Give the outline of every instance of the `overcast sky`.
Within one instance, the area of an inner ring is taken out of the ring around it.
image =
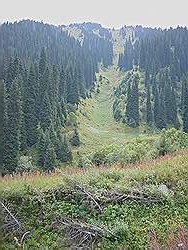
[[[118,28],[124,25],[135,25],[140,24],[146,26],[158,26],[165,27],[181,25],[188,26],[188,0],[0,0],[0,22],[20,20],[23,19],[31,19],[54,24],[67,24],[75,22],[87,22],[89,21],[101,23],[104,27],[113,27]]]

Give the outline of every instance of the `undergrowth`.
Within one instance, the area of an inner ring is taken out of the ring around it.
[[[100,238],[95,241],[94,248],[99,249],[148,249],[153,243],[165,247],[169,244],[174,244],[175,248],[177,244],[181,244],[178,232],[183,230],[185,235],[188,224],[187,215],[188,211],[187,192],[188,162],[188,156],[187,151],[183,150],[176,155],[167,155],[155,160],[147,161],[140,164],[120,165],[114,165],[110,167],[96,167],[83,171],[83,170],[68,172],[62,176],[60,173],[43,176],[45,182],[55,180],[54,185],[39,186],[33,185],[32,181],[26,185],[21,189],[12,189],[1,188],[1,199],[9,208],[14,215],[21,221],[23,228],[23,232],[29,231],[30,233],[21,246],[25,249],[70,249],[70,244],[74,244],[74,240],[70,242],[64,239],[65,230],[59,229],[59,223],[57,226],[57,218],[67,218],[103,228],[107,229],[111,234],[105,234]],[[2,249],[14,249],[18,246],[15,240],[15,236],[20,241],[21,234],[14,232],[8,232],[4,231]],[[83,193],[78,190],[82,188],[91,194],[98,202],[103,210],[98,211],[89,198],[84,199]],[[134,198],[129,200],[109,202],[110,198],[118,195]],[[23,177],[17,177],[20,181],[23,186],[24,182]],[[5,183],[11,185],[11,178]],[[72,187],[70,183],[76,183],[77,186]],[[133,197],[140,197],[138,200]],[[36,179],[32,176],[32,180]]]

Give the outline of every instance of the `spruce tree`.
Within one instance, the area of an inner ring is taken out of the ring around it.
[[[178,115],[177,106],[176,95],[174,87],[172,87],[171,92],[171,97],[170,101],[171,105],[171,121],[173,126],[177,128],[179,127]]]
[[[43,128],[39,128],[39,133],[38,131],[39,137],[37,144],[38,155],[37,160],[37,164],[41,167],[43,168],[45,162],[46,146],[46,137],[42,129]]]
[[[0,80],[0,175],[3,171],[3,156],[4,140],[4,124],[5,102],[5,86],[4,81]]]
[[[43,75],[46,69],[47,65],[47,61],[45,48],[42,48],[41,55],[40,53],[39,68],[39,77],[41,78]]]
[[[19,155],[20,145],[20,140],[21,118],[21,113],[22,115],[21,108],[22,110],[21,103],[21,99],[20,82],[20,78],[16,78],[13,82],[9,87],[9,91],[6,97],[5,104],[5,113],[4,134],[4,144],[3,161],[4,167],[7,171],[7,172],[11,173],[15,171],[17,166],[18,166]]]
[[[181,105],[180,103],[181,107],[180,105],[181,114],[183,114],[184,106],[185,93],[187,81],[186,75],[185,74],[182,78],[181,83]]]
[[[58,131],[57,134],[58,144],[59,142],[58,147],[58,151],[57,156],[60,161],[63,162],[71,161],[72,159],[72,153],[70,148],[68,144],[66,135],[61,133],[61,131]]]
[[[44,131],[49,128],[52,122],[52,109],[48,93],[46,92],[48,91],[46,91],[41,102],[40,111],[39,115],[40,123],[41,126]]]
[[[184,102],[183,111],[183,131],[187,133],[188,133],[188,79],[185,84],[184,95],[184,99],[183,97]]]
[[[160,114],[160,107],[159,92],[158,87],[156,84],[153,86],[154,100],[154,110],[153,108],[154,114],[154,122],[156,127],[159,128],[160,124],[159,126]]]
[[[131,79],[132,79],[132,89],[130,82],[128,83],[127,96],[126,114],[126,119],[129,126],[136,127],[139,125],[139,101],[138,84],[138,79],[139,79],[137,74],[133,75]]]
[[[73,132],[72,136],[70,140],[72,146],[79,146],[80,144],[80,140],[78,130],[75,128]]]
[[[44,163],[43,167],[42,167],[44,171],[50,171],[54,170],[55,167],[56,157],[55,151],[52,143],[51,142],[49,135],[47,133],[46,138],[46,148],[45,152]]]
[[[174,89],[175,88],[171,87],[169,82],[166,82],[164,89],[165,106],[166,118],[167,123],[175,127],[177,127],[177,111],[176,98],[175,94]]]
[[[131,116],[133,123],[132,121],[132,126],[137,127],[139,124],[139,99],[138,82],[138,75],[135,75],[134,79],[133,79],[132,96],[132,102],[131,100],[132,106],[131,104],[132,108],[132,112]]]
[[[75,71],[74,67],[70,67],[69,70],[70,70],[67,77],[68,77],[67,80],[68,84],[67,89],[67,102],[71,103],[72,104],[78,104],[79,98],[78,86],[78,82],[76,78],[74,78],[75,76]]]
[[[26,136],[26,140],[27,144],[29,147],[33,145],[37,142],[38,136],[38,127],[37,108],[37,89],[38,91],[37,84],[36,80],[37,81],[34,70],[33,66],[31,66],[28,78],[28,80],[24,87],[24,114],[25,122]]]
[[[131,93],[132,95],[131,90],[131,85],[130,81],[128,81],[127,94],[127,100],[126,109],[125,116],[128,124],[130,123],[131,119],[131,102],[132,100]]]
[[[159,99],[159,104],[158,117],[157,124],[157,128],[161,129],[165,128],[167,124],[166,117],[165,106],[164,91],[161,91]]]
[[[146,121],[148,125],[152,125],[153,121],[153,114],[151,101],[151,97],[150,88],[148,84],[147,89],[147,94],[146,109]]]

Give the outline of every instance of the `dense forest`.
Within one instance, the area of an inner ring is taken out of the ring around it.
[[[80,99],[91,98],[91,90],[95,88],[96,82],[96,74],[102,65],[105,69],[113,65],[114,47],[113,30],[103,28],[100,24],[91,23],[73,24],[66,26],[55,26],[28,20],[19,22],[11,23],[5,23],[0,26],[0,136],[0,152],[1,156],[0,163],[2,174],[10,173],[21,170],[20,156],[27,155],[27,151],[33,151],[36,164],[43,170],[53,170],[57,164],[72,161],[71,146],[79,146],[80,141],[77,123],[74,119],[74,115],[79,105]],[[160,129],[168,127],[183,128],[186,133],[188,129],[188,106],[187,102],[188,90],[188,79],[187,75],[188,69],[188,33],[187,28],[179,28],[166,30],[137,27],[125,27],[119,29],[119,35],[124,44],[124,53],[119,55],[118,67],[120,71],[128,71],[123,80],[114,90],[113,114],[116,121],[121,121],[135,128],[143,123]],[[72,35],[76,31],[78,35]]]
[[[124,53],[120,55],[118,65],[120,69],[125,71],[134,69],[132,73],[128,73],[123,81],[115,92],[114,113],[115,120],[121,120],[134,127],[139,125],[140,121],[147,123],[149,125],[154,125],[160,129],[170,126],[178,128],[183,123],[184,130],[188,132],[187,121],[187,94],[188,78],[187,74],[188,70],[188,32],[187,28],[177,27],[176,29],[160,30],[162,29],[142,28],[141,26],[133,27],[126,27],[126,26],[120,29],[120,35],[124,41]]]
[[[94,85],[96,78],[95,74],[99,69],[101,63],[107,67],[112,64],[112,43],[104,38],[88,32],[84,33],[84,37],[82,45],[74,38],[69,35],[63,28],[32,21],[22,21],[18,23],[5,23],[0,26],[0,95],[1,123],[0,130],[1,160],[0,164],[2,173],[13,172],[19,167],[19,156],[24,153],[30,148],[35,147],[37,150],[37,164],[44,170],[53,170],[56,160],[64,163],[72,159],[71,150],[67,138],[65,127],[70,126],[70,113],[76,109],[80,98],[85,98],[89,96],[89,91]],[[73,145],[79,141],[76,124],[73,124]]]
[[[87,23],[56,26],[28,20],[13,23],[0,24],[0,249],[153,249],[188,249],[187,231],[188,219],[187,215],[188,141],[188,29],[182,27],[163,29],[125,26],[118,30],[104,28],[99,24]]]

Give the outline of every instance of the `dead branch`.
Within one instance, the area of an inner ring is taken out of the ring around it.
[[[85,197],[89,197],[87,198],[92,201],[96,206],[99,210],[100,212],[101,213],[103,209],[102,208],[98,202],[97,203],[98,198],[95,197],[94,199],[94,197],[90,192],[85,190],[85,189],[78,185],[76,185],[77,189],[81,191],[81,192],[87,196]]]
[[[5,227],[9,229],[10,230],[18,230],[22,228],[21,224],[11,212],[8,208],[4,203],[0,201],[1,206],[3,211],[4,217],[4,223]]]
[[[75,220],[67,218],[58,218],[54,224],[57,229],[62,230],[62,228],[65,232],[65,237],[67,241],[71,244],[71,247],[73,247],[77,249],[84,249],[91,248],[97,240],[105,235],[107,235],[114,236],[112,232],[111,231],[101,227],[94,225],[85,223],[78,220]]]
[[[97,197],[95,190],[91,189],[90,191],[76,183],[72,180],[67,180],[67,181],[72,190],[81,196],[81,201],[87,201],[89,204],[88,208],[89,207],[96,210],[96,208],[99,213],[102,213],[103,210],[106,205],[111,204],[119,204],[126,203],[134,201],[139,202],[145,204],[156,203],[161,201],[158,197],[148,195],[138,191],[130,191],[125,194],[113,192],[105,192],[101,190],[97,190]]]
[[[103,203],[103,205],[108,204],[117,204],[129,202],[133,201],[137,201],[143,203],[154,203],[159,202],[159,199],[155,197],[150,196],[146,196],[142,194],[137,195],[133,194],[122,194],[116,193],[112,193],[108,195],[111,197],[109,198],[107,198]]]
[[[83,187],[82,187],[76,183],[71,180],[67,180],[68,183],[70,187],[72,187],[74,191],[75,191],[80,195],[82,196],[82,200],[86,200],[89,201],[89,202],[94,204],[94,208],[96,209],[97,208],[100,214],[103,210],[103,209],[99,203],[100,202],[99,198],[94,195]]]
[[[16,245],[21,246],[26,238],[30,233],[30,231],[24,232],[23,234],[24,230],[21,223],[13,214],[7,206],[1,201],[0,200],[0,204],[2,208],[3,216],[3,225],[2,225],[6,230],[6,231],[15,235],[12,236],[14,236],[13,238],[16,244]],[[21,237],[19,237],[17,238],[14,233],[17,232],[19,236],[23,235],[22,236],[20,240],[18,239]]]

